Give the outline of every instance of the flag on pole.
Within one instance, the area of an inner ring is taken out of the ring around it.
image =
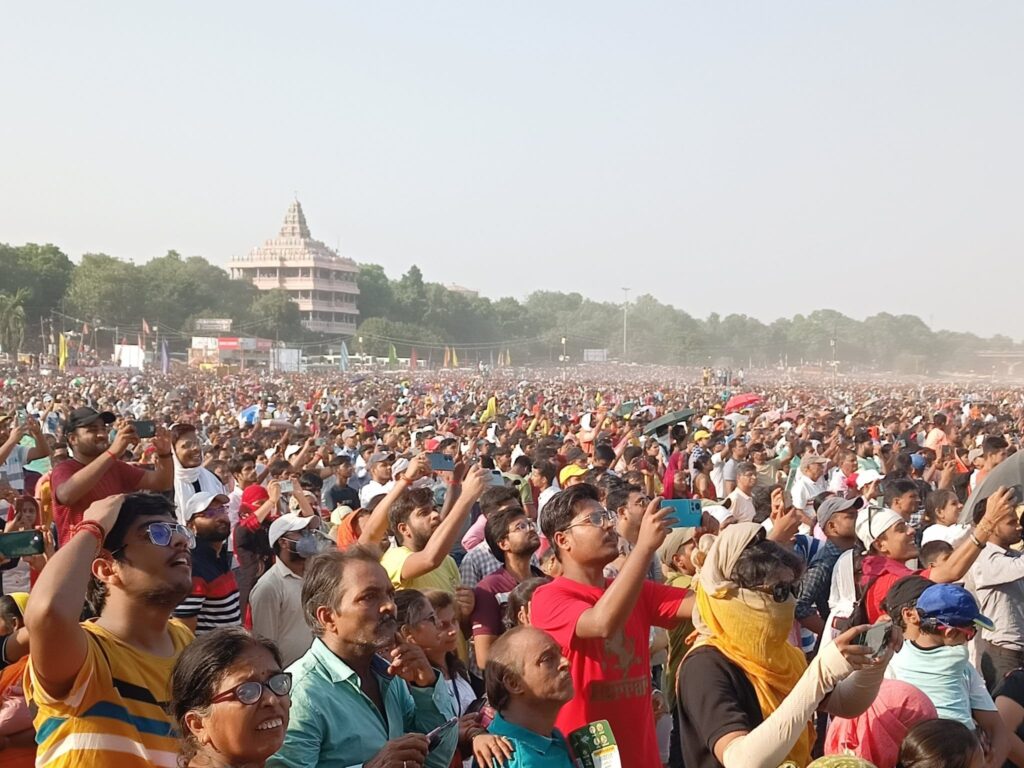
[[[166,339],[162,339],[160,353],[161,361],[161,370],[164,375],[168,375],[170,364],[167,343]]]
[[[459,364],[457,353],[454,347],[452,349],[452,368],[458,368]]]
[[[147,335],[151,333],[150,328],[146,320],[143,317],[142,322],[142,334]]]
[[[411,352],[410,361],[410,370],[416,370],[417,366],[417,356],[416,349],[412,348]]]
[[[68,353],[67,343],[65,335],[62,332],[59,337],[58,356],[58,366],[61,371],[65,370],[67,361]]]
[[[445,348],[444,355],[443,368],[449,368],[451,364],[451,349],[446,346]]]
[[[82,333],[83,337],[88,335],[89,331],[89,328],[87,322],[83,322]]]
[[[494,358],[493,349],[489,350],[490,367],[493,368],[494,366]],[[499,353],[499,366],[500,364],[500,351]]]
[[[348,372],[350,364],[349,355],[346,342],[343,340],[341,344],[341,348],[339,356],[339,367],[342,372]]]
[[[506,348],[505,361],[505,365],[507,366],[511,366],[512,364],[511,365],[510,349]]]
[[[394,344],[393,343],[389,345],[388,362],[389,366],[392,367],[396,366],[398,361],[397,358],[397,352]]]

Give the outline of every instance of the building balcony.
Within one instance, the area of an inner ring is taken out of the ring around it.
[[[302,312],[316,311],[345,312],[357,314],[358,310],[356,304],[352,302],[337,303],[330,301],[316,299],[298,298],[292,298]]]
[[[303,320],[302,325],[311,331],[336,335],[347,334],[354,335],[356,328],[356,323],[352,323],[321,320]]]

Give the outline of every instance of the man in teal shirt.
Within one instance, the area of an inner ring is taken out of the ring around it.
[[[533,627],[521,626],[502,634],[491,647],[485,674],[486,691],[489,703],[498,711],[488,728],[490,733],[504,737],[514,749],[506,768],[573,768],[574,764],[564,738],[553,726],[562,706],[573,697],[574,689],[568,661],[562,654],[559,646],[550,635]]]
[[[428,733],[455,716],[454,706],[446,684],[436,685],[441,676],[430,665],[421,649],[396,638],[398,628],[392,583],[375,556],[358,547],[342,552],[335,550],[315,556],[307,566],[301,595],[305,617],[315,636],[311,649],[287,669],[293,676],[289,725],[282,748],[267,761],[268,768],[335,768],[448,767],[455,750],[458,728],[446,728],[438,745],[428,753]]]

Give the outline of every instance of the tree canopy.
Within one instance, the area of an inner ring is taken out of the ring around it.
[[[298,309],[283,290],[261,292],[199,256],[184,258],[174,250],[141,264],[100,253],[85,254],[77,266],[56,245],[0,245],[0,268],[4,277],[0,291],[0,341],[7,352],[14,348],[39,349],[41,334],[36,330],[52,321],[56,330],[82,322],[132,335],[143,325],[158,326],[177,348],[186,346],[196,318],[232,318],[233,334],[259,336],[310,347],[337,345],[338,337],[328,338],[302,328]],[[421,269],[415,265],[395,280],[378,264],[360,266],[358,304],[361,322],[349,350],[370,353],[385,356],[393,343],[399,355],[407,356],[416,348],[420,359],[442,360],[445,347],[453,347],[462,360],[494,358],[507,351],[517,363],[555,362],[562,353],[562,337],[570,360],[581,360],[585,348],[607,349],[611,358],[623,357],[623,304],[590,300],[579,292],[535,291],[523,298],[488,298],[427,281]],[[628,305],[627,361],[698,365],[772,365],[780,361],[828,363],[834,354],[844,364],[923,373],[931,370],[974,368],[979,350],[1020,350],[1021,346],[1004,336],[983,339],[973,334],[931,329],[917,316],[880,313],[859,321],[827,308],[767,322],[738,313],[695,318],[683,308],[669,305],[643,294]]]

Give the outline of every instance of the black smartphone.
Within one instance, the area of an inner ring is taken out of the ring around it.
[[[445,454],[436,452],[432,452],[428,454],[430,465],[432,471],[454,471],[454,460]]]
[[[469,705],[464,714],[467,715],[475,714],[481,711],[487,705],[487,697],[484,696],[477,699]]]
[[[439,747],[447,731],[457,726],[459,722],[459,718],[453,718],[434,729],[427,734],[428,740],[428,753]]]
[[[150,420],[144,420],[140,421],[136,421],[133,423],[136,433],[139,438],[151,438],[155,435],[156,429],[155,422]]]
[[[893,626],[892,622],[883,622],[874,625],[862,634],[858,636],[856,644],[870,648],[872,657],[877,657],[881,655],[889,643],[892,635]]]
[[[0,533],[0,555],[9,559],[44,554],[44,540],[42,534],[36,530],[28,530],[9,533]]]

